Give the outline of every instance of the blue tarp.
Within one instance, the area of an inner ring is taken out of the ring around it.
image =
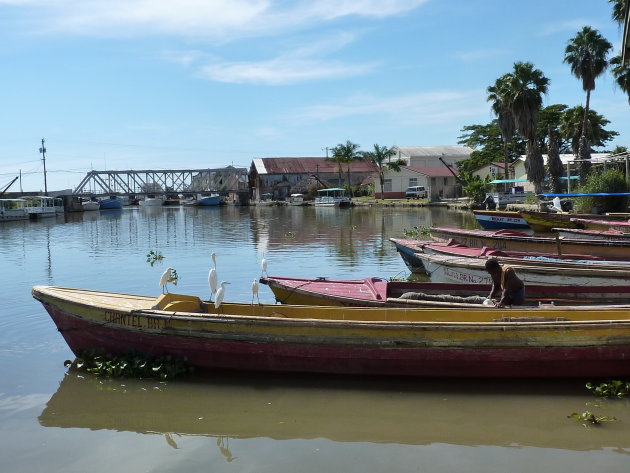
[[[551,193],[545,194],[538,194],[539,197],[549,198],[560,197],[560,198],[565,197],[603,197],[612,196],[610,197],[619,196],[630,196],[630,192],[624,192],[622,193],[580,193],[558,194]]]

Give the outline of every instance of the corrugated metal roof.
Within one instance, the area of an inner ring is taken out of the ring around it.
[[[259,174],[295,174],[336,173],[338,172],[338,164],[332,161],[328,161],[323,157],[275,157],[273,158],[255,158],[253,161]],[[370,162],[364,161],[357,161],[351,164],[351,172],[372,172],[376,171],[376,167]],[[347,168],[347,164],[342,164],[342,169],[345,174]]]
[[[401,154],[410,157],[440,157],[443,155],[446,157],[461,157],[462,160],[468,158],[470,154],[474,151],[472,148],[465,146],[395,146],[394,150],[400,150]]]
[[[436,167],[415,167],[409,166],[405,168],[426,175],[430,177],[452,177],[453,175],[446,166]],[[457,174],[458,174],[456,169],[450,168]]]

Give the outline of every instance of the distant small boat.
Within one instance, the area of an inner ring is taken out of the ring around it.
[[[473,213],[477,221],[483,229],[489,229],[514,228],[522,228],[520,229],[530,228],[526,220],[521,216],[519,212],[511,211],[473,210]]]
[[[107,198],[99,201],[101,211],[102,210],[121,209],[122,209],[123,205],[123,201],[116,196],[114,195]]]
[[[83,200],[81,203],[84,212],[85,211],[95,211],[100,209],[100,204],[98,201],[88,200]]]
[[[162,197],[150,196],[148,196],[144,199],[139,201],[139,206],[144,207],[156,207],[163,206],[164,204],[165,199]]]
[[[302,206],[306,204],[305,202],[302,194],[297,193],[295,194],[291,194],[289,201],[289,205],[294,206]]]
[[[23,199],[0,199],[0,222],[9,221],[24,220],[29,219],[29,214],[27,210],[27,201]]]
[[[329,188],[327,189],[321,189],[317,190],[317,196],[315,200],[315,206],[340,207],[349,207],[352,203],[349,197],[345,196],[345,189],[341,188]]]

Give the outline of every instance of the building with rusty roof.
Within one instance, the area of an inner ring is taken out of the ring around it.
[[[264,194],[271,194],[273,200],[283,200],[289,197],[295,191],[303,194],[307,182],[311,187],[315,181],[319,183],[319,187],[342,187],[346,184],[349,176],[351,186],[358,186],[369,176],[378,171],[376,167],[370,162],[359,160],[352,163],[348,173],[348,164],[342,164],[340,171],[338,163],[328,161],[323,157],[276,157],[272,158],[254,158],[250,166],[249,175],[250,196],[254,200],[260,200]]]

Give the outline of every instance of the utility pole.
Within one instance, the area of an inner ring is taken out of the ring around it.
[[[39,152],[42,154],[42,158],[44,170],[44,175],[45,191],[45,195],[46,197],[48,195],[47,186],[46,161],[45,155],[46,151],[45,145],[45,141],[42,137],[41,144],[43,145],[39,148]]]

